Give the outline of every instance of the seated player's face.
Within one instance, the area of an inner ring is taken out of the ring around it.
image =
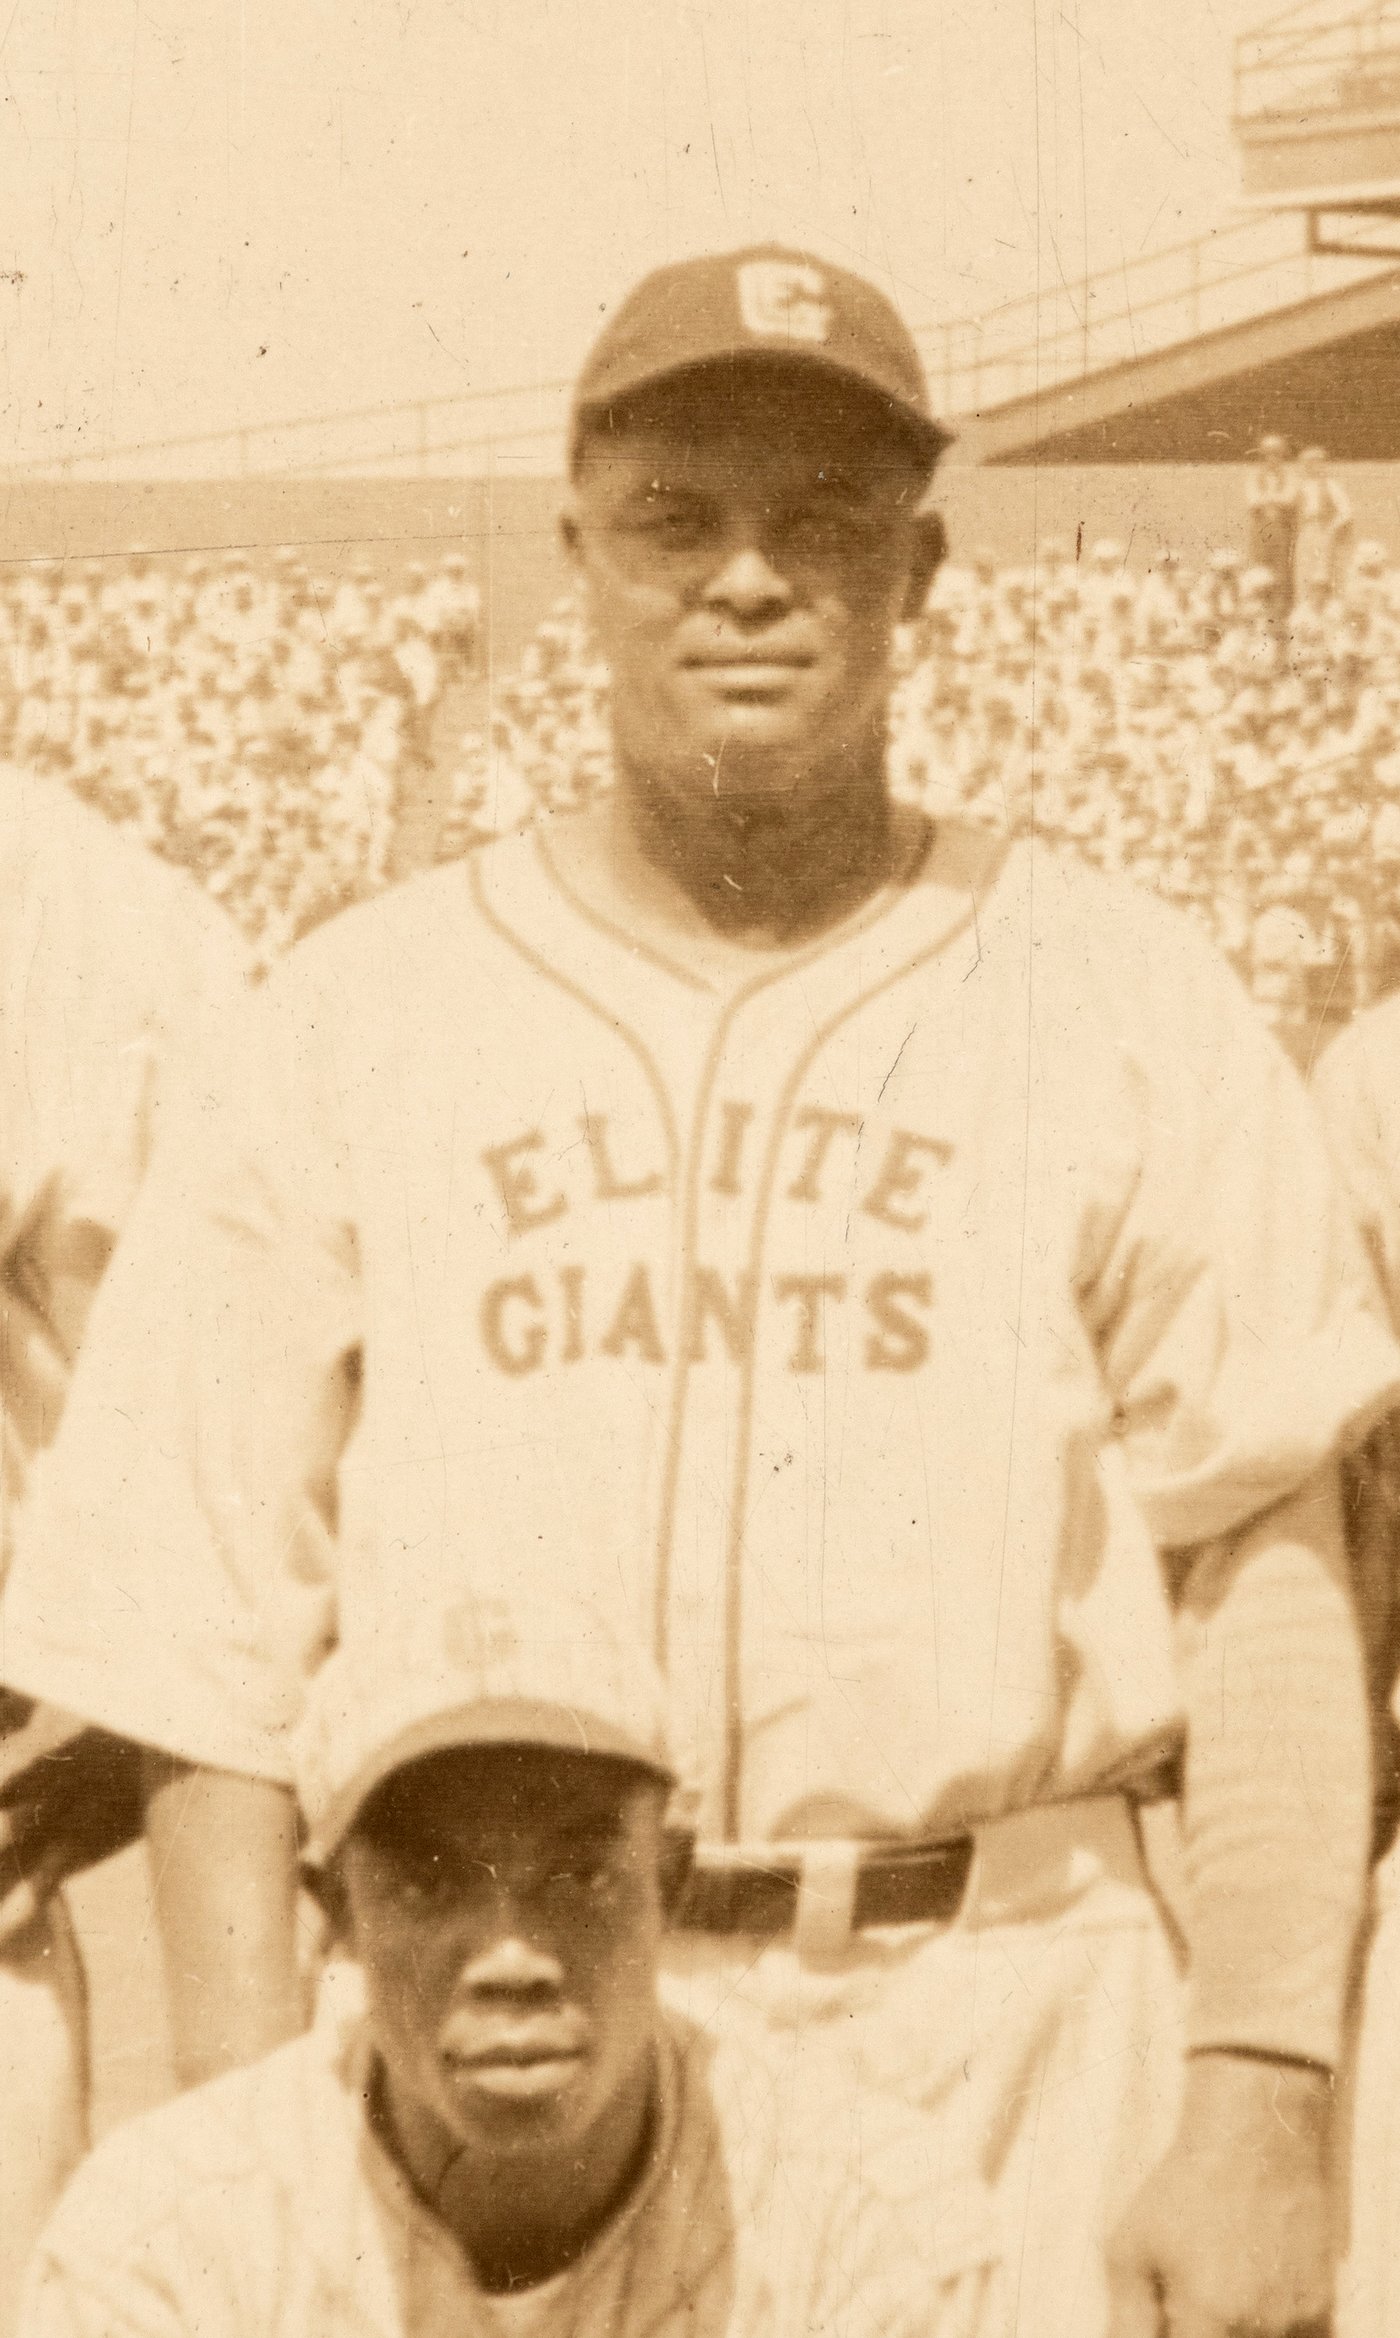
[[[660,1873],[664,1796],[646,1774],[623,1763],[546,1749],[499,1747],[434,1754],[397,1772],[371,1800],[344,1849],[339,1867],[351,1945],[365,1972],[371,2024],[398,2133],[485,2161],[509,2154],[545,2170],[556,2154],[573,2154],[649,2081],[656,2018],[655,1975],[662,1928]]]
[[[752,367],[680,378],[633,402],[608,436],[591,436],[581,462],[573,510],[574,537],[599,646],[611,669],[613,724],[619,750],[630,765],[673,789],[765,798],[828,781],[847,744],[865,743],[884,718],[892,628],[921,605],[932,571],[932,528],[916,516],[925,476],[907,441],[866,394],[796,367]]]

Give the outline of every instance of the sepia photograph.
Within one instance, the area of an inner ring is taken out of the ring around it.
[[[0,0],[0,2338],[1400,2338],[1400,0],[385,0]]]

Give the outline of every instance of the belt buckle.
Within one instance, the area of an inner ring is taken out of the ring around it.
[[[857,1887],[861,1861],[869,1847],[858,1841],[807,1842],[798,1847],[798,1888],[790,1940],[796,1955],[809,1962],[829,1961],[845,1952],[853,1935]]]

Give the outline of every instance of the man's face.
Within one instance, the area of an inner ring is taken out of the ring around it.
[[[639,1770],[593,1756],[500,1746],[433,1755],[398,1772],[373,1798],[344,1848],[339,1868],[350,1943],[366,1974],[371,2029],[386,2078],[390,2108],[401,2140],[486,2163],[509,2156],[538,2175],[577,2151],[649,2078],[656,2020],[655,1972],[663,1922],[660,1881],[663,1792]]]
[[[918,612],[937,563],[937,523],[917,515],[925,474],[907,441],[865,396],[799,367],[755,368],[676,380],[633,402],[614,431],[587,440],[565,533],[582,570],[594,632],[611,671],[613,732],[623,762],[669,790],[763,800],[825,785],[883,726],[893,627]]]

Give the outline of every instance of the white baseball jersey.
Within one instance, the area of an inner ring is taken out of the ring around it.
[[[0,765],[0,1296],[0,1410],[6,1499],[23,1493],[31,1455],[53,1435],[86,1309],[147,1163],[163,1098],[197,1067],[209,1021],[240,981],[241,963],[233,929],[191,881],[120,835],[55,783]]]
[[[1392,995],[1358,1016],[1326,1051],[1314,1077],[1313,1090],[1336,1169],[1355,1216],[1392,1327],[1400,1332],[1400,999]],[[1400,1417],[1394,1414],[1361,1454],[1350,1491],[1349,1516],[1352,1568],[1358,1611],[1369,1650],[1373,1709],[1378,1720],[1388,1698],[1394,1717],[1400,1717],[1400,1598],[1396,1568],[1397,1520],[1400,1516]],[[1377,1784],[1383,1800],[1394,1803],[1393,1748],[1384,1736],[1377,1746]]]
[[[1133,892],[949,824],[915,880],[883,891],[840,929],[729,984],[605,921],[565,886],[539,833],[511,839],[344,916],[298,949],[229,1040],[223,1101],[167,1149],[103,1293],[62,1439],[48,1460],[3,1616],[9,1677],[187,1759],[281,1779],[303,1686],[349,1610],[412,1597],[415,1580],[478,1567],[521,1588],[569,1563],[645,1619],[677,1695],[679,1743],[705,1832],[733,1838],[923,1833],[1126,1775],[1180,1724],[1167,1606],[1155,1548],[1219,1535],[1297,1485],[1395,1393],[1397,1355],[1362,1297],[1363,1272],[1299,1084],[1232,977],[1186,923]]]
[[[660,2125],[649,2169],[631,2200],[575,2266],[542,2287],[505,2296],[483,2294],[462,2251],[386,2154],[366,2113],[371,2063],[363,2037],[326,2023],[265,2061],[188,2095],[107,2139],[80,2172],[37,2252],[20,2321],[21,2338],[518,2338],[926,2338],[955,2338],[982,2325],[997,2253],[990,2231],[954,2192],[940,2192],[930,2133],[919,2118],[861,2093],[813,2058],[806,2109],[753,2031],[746,2048],[712,2044],[679,2022],[662,2032]]]

